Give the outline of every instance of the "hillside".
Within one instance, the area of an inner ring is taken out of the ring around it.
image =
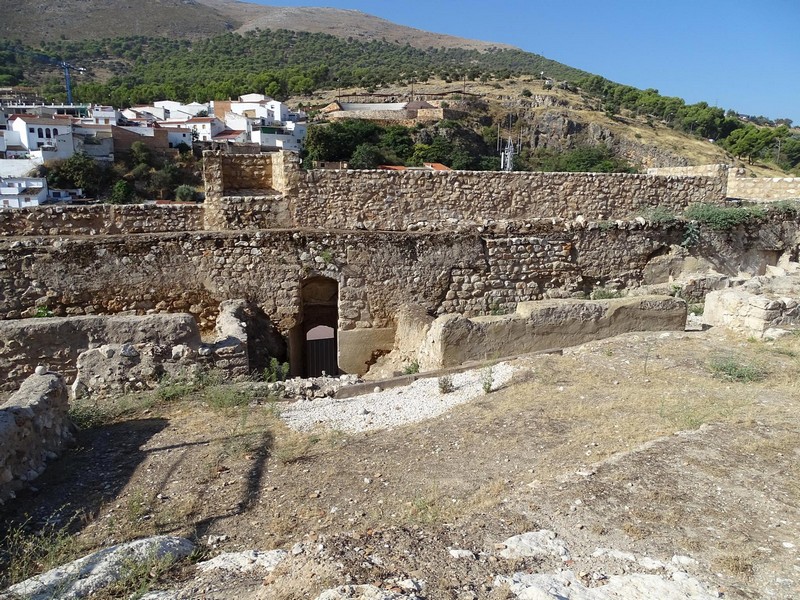
[[[185,39],[200,38],[230,31],[244,32],[258,29],[286,29],[299,32],[322,33],[363,41],[383,40],[410,45],[417,48],[459,48],[485,50],[492,48],[512,48],[505,44],[477,41],[410,28],[359,11],[328,8],[285,7],[267,6],[232,0],[138,0],[135,5],[126,0],[63,0],[56,2],[45,0],[0,0],[0,38],[24,40],[34,44],[46,41],[96,39],[123,36],[167,37]],[[35,32],[32,36],[21,32]]]

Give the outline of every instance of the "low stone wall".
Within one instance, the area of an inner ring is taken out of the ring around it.
[[[42,375],[34,374],[23,382],[20,388],[0,409],[0,503],[15,497],[15,492],[42,474],[48,461],[57,457],[65,446],[73,437],[73,427],[68,416],[68,400],[67,389],[63,380],[58,374],[49,373]]]
[[[200,343],[200,334],[194,319],[188,314],[161,314],[145,316],[87,316],[68,318],[43,318],[0,321],[0,369],[6,376],[0,387],[5,390],[13,389],[24,379],[32,373],[37,365],[48,366],[70,378],[75,375],[78,355],[87,350],[105,344],[133,344],[146,342],[165,346],[188,345],[197,348]]]
[[[800,177],[788,178],[750,178],[736,175],[732,172],[728,180],[727,193],[728,197],[743,200],[756,201],[800,200]]]
[[[131,234],[202,230],[204,225],[204,209],[202,205],[190,204],[162,205],[113,205],[104,204],[85,206],[49,206],[15,209],[5,208],[0,210],[0,236],[23,236],[62,235],[79,236],[121,234]]]
[[[596,301],[564,300],[520,303],[515,314],[502,316],[487,316],[468,319],[458,315],[446,315],[433,322],[419,351],[418,360],[421,369],[432,370],[456,366],[469,361],[499,358],[555,348],[562,348],[635,331],[684,331],[687,309],[685,301],[668,296],[645,296],[641,297]]]

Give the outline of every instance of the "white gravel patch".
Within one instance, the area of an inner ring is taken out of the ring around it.
[[[436,417],[459,405],[485,394],[483,384],[489,368],[482,368],[451,375],[455,391],[443,394],[439,390],[438,378],[428,378],[420,379],[406,386],[344,399],[326,398],[295,402],[281,411],[281,418],[293,429],[307,431],[322,428],[351,432],[378,430],[417,422]],[[492,389],[496,389],[508,382],[516,369],[508,363],[500,363],[491,367]]]

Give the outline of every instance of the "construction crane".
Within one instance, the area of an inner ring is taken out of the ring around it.
[[[42,53],[35,52],[22,48],[12,48],[13,52],[26,55],[31,57],[38,62],[57,66],[63,70],[68,104],[72,105],[73,101],[71,79],[71,75],[70,71],[85,72],[85,68],[75,66],[65,61],[60,61]]]
[[[64,61],[61,61],[57,63],[59,67],[61,67],[64,73],[66,90],[67,96],[67,103],[72,106],[73,100],[71,82],[71,78],[70,71],[84,72],[87,70],[82,67],[77,67],[68,63]]]

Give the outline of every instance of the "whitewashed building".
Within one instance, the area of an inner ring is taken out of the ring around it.
[[[9,178],[0,178],[0,208],[21,208],[37,206],[45,202],[48,196],[48,190],[46,178],[15,178],[11,177]]]

